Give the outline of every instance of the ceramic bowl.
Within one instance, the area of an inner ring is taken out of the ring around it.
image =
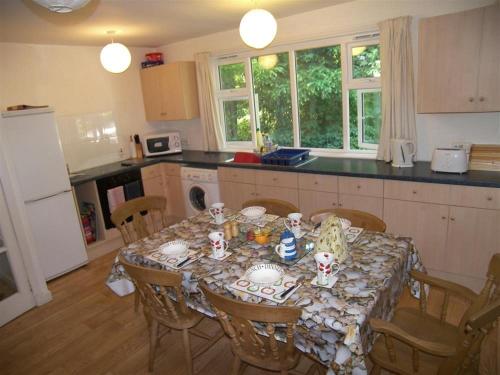
[[[257,285],[262,286],[269,286],[274,284],[278,282],[283,278],[284,274],[283,269],[279,266],[275,264],[265,263],[261,263],[263,264],[258,264],[251,267],[246,271],[244,278],[249,281]]]
[[[186,241],[182,240],[175,240],[166,243],[160,246],[160,249],[161,253],[170,257],[182,257],[187,256],[189,245]]]
[[[259,206],[251,206],[241,210],[241,213],[246,217],[251,220],[255,220],[258,219],[264,215],[266,211],[266,208]]]

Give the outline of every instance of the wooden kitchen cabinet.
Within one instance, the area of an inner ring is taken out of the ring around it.
[[[141,70],[141,82],[146,118],[149,121],[187,120],[199,117],[198,97],[195,66],[194,62],[176,62],[157,66]]]
[[[344,194],[348,194],[364,196],[379,197],[383,197],[383,180],[379,179],[364,178],[350,177],[345,177],[341,176],[339,179],[339,193]]]
[[[266,199],[266,198],[283,200],[288,202],[298,207],[299,205],[298,189],[288,188],[276,186],[256,185],[256,189],[255,198],[262,199]]]
[[[332,193],[316,191],[308,190],[299,190],[299,207],[304,219],[309,220],[310,215],[318,210],[338,208],[338,193]]]
[[[161,163],[165,189],[165,195],[167,199],[167,215],[177,218],[182,219],[186,217],[185,204],[185,200],[180,173],[180,165],[173,163]]]
[[[345,194],[339,194],[339,207],[342,208],[358,210],[367,212],[372,214],[380,218],[384,217],[383,216],[383,198],[368,196]]]
[[[475,112],[500,111],[500,68],[498,63],[500,56],[498,46],[500,42],[500,5],[494,5],[462,12],[427,18],[420,20],[419,31],[419,52],[417,110],[420,113]]]
[[[235,182],[227,181],[219,181],[219,187],[221,200],[226,205],[224,206],[235,210],[239,210],[242,208],[242,204],[247,201],[255,198],[255,184],[251,184]]]
[[[492,210],[473,208],[450,206],[449,217],[449,222],[447,235],[446,258],[446,271],[461,275],[468,276],[478,280],[477,284],[482,285],[484,281],[489,261],[493,254],[500,251],[499,247],[500,243],[500,210]],[[473,279],[470,283],[474,283]]]
[[[386,198],[410,201],[444,204],[449,204],[450,190],[450,185],[440,184],[434,184],[414,182],[398,181],[386,180],[384,183],[384,197]]]
[[[441,271],[447,268],[446,246],[448,226],[449,209],[447,205],[415,202],[390,199],[385,199],[383,220],[387,225],[387,232],[403,236],[407,236],[412,238],[421,257],[422,262],[427,269]]]
[[[146,179],[142,179],[143,187],[145,196],[165,196],[165,191],[163,182],[163,178],[160,176],[155,177]]]
[[[153,165],[141,168],[141,177],[145,196],[149,196],[153,195],[158,196],[165,196],[165,192],[164,188],[162,168],[160,164]]]

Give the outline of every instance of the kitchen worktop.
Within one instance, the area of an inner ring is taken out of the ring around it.
[[[125,172],[146,166],[163,162],[180,163],[191,167],[210,168],[216,168],[221,166],[267,170],[285,171],[302,173],[325,174],[345,176],[411,181],[433,183],[493,187],[500,188],[500,172],[478,171],[470,171],[464,174],[435,173],[430,170],[430,162],[416,162],[413,168],[394,168],[388,163],[381,161],[363,159],[319,157],[312,161],[296,167],[275,166],[258,164],[244,164],[228,162],[235,154],[224,152],[210,152],[190,150],[186,150],[179,154],[170,155],[147,158],[137,161],[131,166],[124,166],[119,162],[109,164],[82,171],[80,175],[71,176],[70,180],[72,185],[76,185]]]

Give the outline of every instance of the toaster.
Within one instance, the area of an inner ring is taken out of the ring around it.
[[[467,154],[465,149],[461,148],[436,148],[433,153],[431,165],[431,170],[436,172],[459,173],[463,173],[467,172],[468,168],[468,159]]]

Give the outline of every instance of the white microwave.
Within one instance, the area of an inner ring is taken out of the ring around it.
[[[182,152],[180,136],[178,132],[168,132],[170,133],[150,134],[143,135],[142,140],[143,150],[145,156],[154,156],[171,154],[178,153]]]

